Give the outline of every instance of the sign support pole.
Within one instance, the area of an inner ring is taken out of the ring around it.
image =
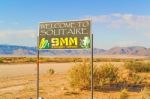
[[[93,88],[94,90],[93,83],[93,34],[91,34],[91,99],[93,99]]]
[[[38,48],[39,45],[37,45],[37,68],[36,81],[36,95],[37,99],[39,98],[39,46]],[[37,36],[37,44],[38,44],[38,40],[39,38]]]

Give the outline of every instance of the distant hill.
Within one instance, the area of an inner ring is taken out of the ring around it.
[[[116,54],[123,55],[121,54],[130,55],[145,56],[149,56],[150,54],[150,48],[147,48],[139,46],[133,46],[129,47],[115,47],[108,50],[107,51],[105,54],[111,54],[112,55]]]
[[[36,48],[34,47],[21,46],[13,45],[0,45],[0,55],[35,55],[36,53]]]
[[[149,56],[150,54],[150,48],[147,48],[139,46],[132,46],[130,47],[115,47],[108,50],[101,49],[97,48],[94,48],[94,54],[97,55],[129,55],[144,56]],[[36,47],[19,46],[14,45],[0,45],[0,55],[13,55],[17,56],[32,55],[36,55]],[[87,50],[44,50],[40,51],[41,56],[42,55],[46,55],[44,56],[49,55],[88,55],[89,53],[89,51]]]

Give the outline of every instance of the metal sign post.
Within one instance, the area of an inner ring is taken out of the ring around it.
[[[93,34],[91,34],[91,99],[93,99],[93,93],[94,89],[93,84]]]
[[[38,45],[40,44],[36,43],[38,44],[37,47],[37,69],[36,82],[36,95],[37,99],[39,98],[39,50]],[[39,39],[37,36],[37,41],[38,43],[38,39]]]

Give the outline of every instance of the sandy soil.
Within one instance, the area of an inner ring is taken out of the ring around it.
[[[3,77],[19,76],[24,75],[31,75],[36,74],[36,66],[38,65],[34,64],[0,64],[0,78]],[[76,64],[77,63],[40,63],[40,74],[42,74],[47,73],[49,68],[50,68],[54,69],[56,73],[66,73],[70,68]],[[123,65],[123,62],[110,62],[116,65],[117,66]],[[93,63],[96,64],[100,64],[98,65],[104,64],[109,62],[99,62],[97,63]]]
[[[0,78],[3,77],[17,76],[24,75],[31,75],[36,74],[36,64],[0,64]],[[59,72],[59,73],[64,72],[65,72],[72,67],[75,63],[40,63],[40,74],[47,73],[49,68],[50,68],[54,69],[56,73]]]
[[[12,65],[6,64],[1,64],[0,67],[0,99],[29,99],[29,97],[32,97],[32,99],[36,99],[36,75],[36,64],[10,64]],[[90,91],[83,91],[76,89],[71,89],[68,84],[68,81],[66,73],[75,63],[41,63],[40,66],[40,96],[43,96],[44,98],[45,99],[90,99]],[[119,91],[115,91],[110,90],[112,91],[102,91],[104,92],[99,91],[95,91],[94,94],[94,99],[119,99],[118,94],[119,96]],[[136,92],[133,91],[129,92],[130,96],[129,99],[138,99],[139,97],[139,92]],[[55,74],[54,75],[50,75],[48,74],[48,70],[49,68],[53,68],[55,70]],[[123,64],[124,63],[118,62],[114,62],[112,63],[119,66]],[[102,63],[96,63],[99,64],[104,64],[104,62],[100,62]]]

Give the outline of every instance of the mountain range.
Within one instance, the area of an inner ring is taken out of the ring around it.
[[[98,48],[94,48],[94,54],[97,55],[128,55],[145,56],[150,56],[150,48],[148,48],[140,46],[132,46],[128,47],[114,47],[112,48],[107,50]],[[37,49],[36,51],[36,47],[21,46],[13,45],[0,45],[0,55],[8,55],[21,56],[32,55],[32,56],[36,55]],[[62,49],[63,50],[58,49],[60,50],[40,50],[40,55],[43,55],[47,56],[52,55],[50,56],[59,55],[87,55],[91,52],[90,51],[85,49],[83,50],[69,50],[71,49],[66,50]]]

